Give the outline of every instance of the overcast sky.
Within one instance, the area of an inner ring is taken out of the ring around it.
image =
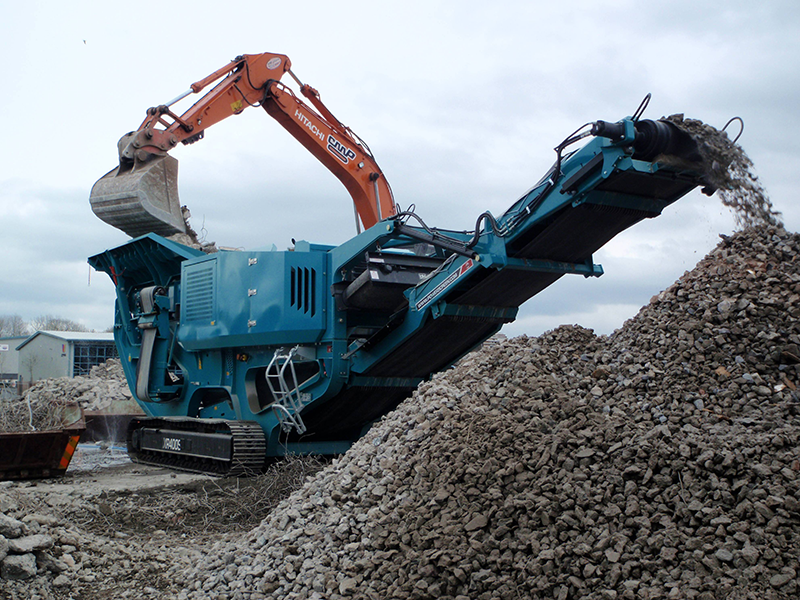
[[[800,154],[796,149],[800,119],[800,5],[796,1],[658,2],[416,1],[388,2],[239,2],[232,5],[201,1],[143,4],[74,1],[4,3],[0,20],[0,59],[4,81],[0,102],[4,118],[0,154],[0,314],[20,314],[26,321],[43,314],[56,314],[101,331],[113,324],[114,288],[105,275],[90,271],[85,258],[125,242],[128,236],[95,218],[87,201],[92,184],[117,164],[116,140],[141,123],[147,107],[164,103],[241,53],[287,53],[296,75],[319,90],[327,106],[369,144],[403,208],[413,203],[428,225],[468,230],[486,208],[498,216],[541,177],[554,160],[553,147],[581,124],[599,119],[616,120],[633,113],[647,92],[654,96],[644,117],[655,118],[679,112],[721,128],[734,115],[745,119],[741,142],[790,230],[800,227],[795,191],[800,185]],[[221,246],[288,248],[291,238],[338,245],[354,234],[352,202],[342,185],[261,109],[250,109],[211,128],[202,142],[173,152],[180,161],[180,200],[191,208],[193,226]],[[693,192],[658,218],[626,231],[593,257],[607,272],[599,280],[568,276],[524,305],[505,333],[535,335],[564,323],[577,323],[609,334],[714,247],[720,234],[734,231],[734,219],[718,200]]]

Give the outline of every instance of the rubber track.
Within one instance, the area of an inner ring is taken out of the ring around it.
[[[128,430],[127,439],[128,454],[133,462],[155,466],[161,466],[177,470],[223,477],[236,476],[247,476],[257,474],[263,470],[266,453],[266,443],[262,428],[254,421],[213,421],[206,419],[171,419],[147,418],[133,420]],[[233,455],[231,460],[226,462],[222,461],[177,455],[172,453],[162,453],[149,450],[141,452],[133,450],[131,440],[133,430],[143,427],[188,431],[199,433],[226,433],[233,437]]]

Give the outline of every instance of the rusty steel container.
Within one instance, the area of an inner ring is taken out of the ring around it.
[[[44,431],[0,433],[0,480],[47,478],[61,476],[66,472],[80,438],[86,428],[83,410],[76,404],[71,404],[64,407],[62,415],[62,428]]]

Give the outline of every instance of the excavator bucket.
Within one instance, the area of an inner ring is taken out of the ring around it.
[[[93,211],[100,219],[134,237],[151,233],[155,233],[166,237],[178,233],[185,233],[186,227],[179,200],[177,186],[178,160],[168,155],[151,158],[147,162],[123,163],[96,182],[91,191],[90,202]]]

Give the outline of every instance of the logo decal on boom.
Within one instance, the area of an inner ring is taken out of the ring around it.
[[[301,123],[315,136],[319,138],[322,141],[324,141],[324,133],[305,115],[298,109],[296,109],[295,116],[298,120]]]
[[[327,137],[327,148],[332,154],[341,160],[344,164],[348,164],[352,160],[356,158],[356,154],[355,151],[347,147],[329,134]]]

